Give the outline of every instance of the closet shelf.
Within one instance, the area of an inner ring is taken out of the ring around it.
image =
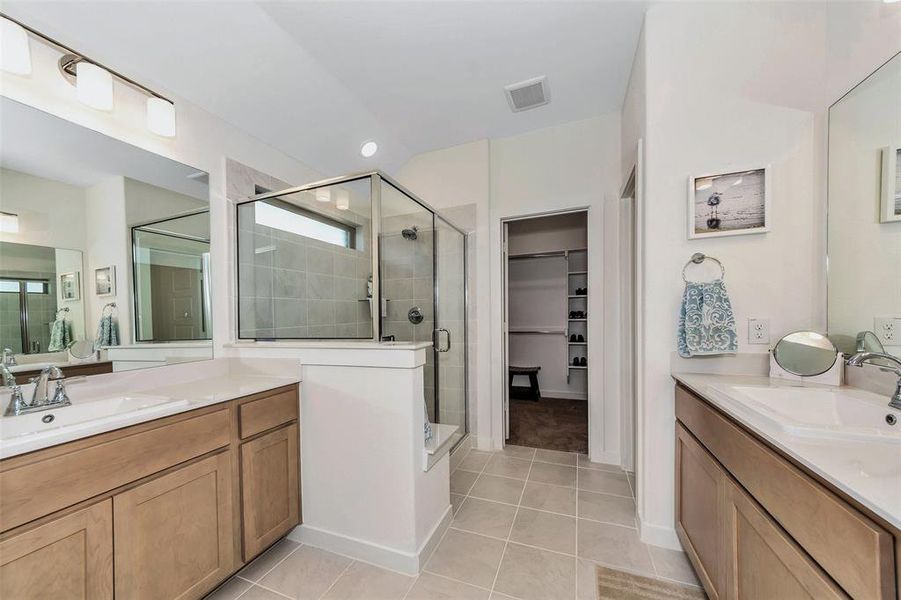
[[[568,275],[573,276],[583,275],[587,275],[587,271],[570,271],[569,270]]]
[[[568,319],[568,321],[573,322],[587,322],[588,319],[586,318],[582,319]]]
[[[587,293],[582,295],[569,295],[568,298],[571,299],[580,299],[584,298],[587,299],[588,297]]]
[[[571,346],[587,346],[587,342],[569,342],[567,343]]]
[[[586,370],[589,368],[586,366],[579,366],[569,365],[569,369],[576,370]]]

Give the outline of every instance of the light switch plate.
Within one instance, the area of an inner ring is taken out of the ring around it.
[[[876,317],[874,320],[874,332],[882,343],[883,345],[890,346],[901,345],[901,318],[897,317]]]
[[[761,345],[770,343],[769,320],[767,319],[752,318],[748,320],[748,343]]]

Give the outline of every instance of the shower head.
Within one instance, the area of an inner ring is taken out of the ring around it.
[[[412,240],[417,240],[418,236],[418,228],[415,226],[403,229],[401,233],[404,239],[414,241]]]

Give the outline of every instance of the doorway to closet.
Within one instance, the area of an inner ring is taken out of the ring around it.
[[[591,367],[588,356],[589,316],[587,211],[574,212],[504,221],[505,309],[505,437],[508,444],[571,452],[588,453],[588,374]]]

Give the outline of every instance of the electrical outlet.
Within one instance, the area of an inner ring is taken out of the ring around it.
[[[748,344],[770,344],[769,320],[765,319],[755,319],[753,318],[748,320]]]
[[[901,318],[893,317],[876,317],[874,320],[874,332],[882,343],[888,346],[901,345]]]

